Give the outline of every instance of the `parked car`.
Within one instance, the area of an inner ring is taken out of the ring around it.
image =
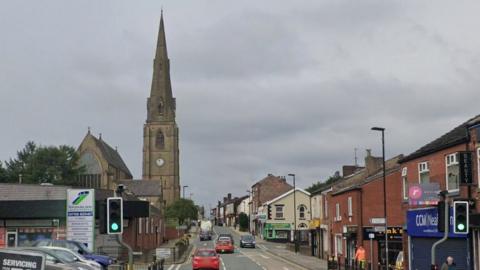
[[[215,247],[215,251],[218,253],[223,253],[227,252],[232,253],[234,252],[234,246],[232,242],[230,240],[226,239],[225,240],[221,240],[217,241]]]
[[[230,234],[219,234],[217,240],[222,240],[227,238],[231,240],[230,241],[232,242],[233,245],[235,243],[234,240],[233,236]]]
[[[242,235],[240,239],[240,247],[242,248],[246,247],[250,247],[255,248],[256,244],[255,239],[253,235],[247,234],[249,235]]]
[[[45,270],[78,270],[77,268],[57,261],[54,257],[49,256],[39,251],[28,250],[24,250],[17,248],[3,248],[2,251],[10,252],[19,254],[36,255],[40,255],[45,257]]]
[[[80,270],[98,270],[84,263],[77,261],[74,256],[63,253],[59,253],[54,251],[54,250],[43,247],[26,247],[24,248],[20,248],[20,250],[37,252],[44,255],[46,259],[46,263],[48,263],[51,265],[60,267],[60,269],[65,269],[65,268],[69,269]]]
[[[193,270],[202,269],[210,269],[219,270],[220,268],[220,262],[219,256],[214,249],[197,249],[193,255],[192,256],[192,268]]]
[[[200,241],[208,240],[212,240],[212,234],[208,231],[201,230],[199,235]]]
[[[33,245],[37,247],[48,246],[62,247],[67,248],[80,254],[87,259],[93,260],[100,264],[105,269],[111,264],[115,262],[115,260],[109,256],[97,254],[94,253],[90,250],[83,244],[75,241],[67,240],[55,240],[46,239],[38,241]]]
[[[78,261],[86,264],[98,270],[100,270],[104,267],[97,262],[93,260],[86,259],[85,257],[74,251],[66,248],[49,246],[48,247],[44,247],[50,249],[58,253],[69,253],[65,255],[68,256],[68,255],[72,256]]]

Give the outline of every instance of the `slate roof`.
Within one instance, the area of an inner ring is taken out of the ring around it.
[[[130,192],[131,192],[137,196],[143,197],[158,196],[162,196],[161,192],[162,188],[161,183],[160,181],[146,180],[122,180],[117,182],[120,184],[124,184]]]
[[[471,126],[480,123],[480,115],[478,115],[465,122],[451,130],[445,134],[431,142],[423,146],[414,152],[400,160],[401,163],[408,161],[448,148],[468,141],[469,137],[467,129]]]
[[[121,170],[127,174],[131,177],[132,177],[132,175],[128,168],[121,157],[117,150],[114,149],[104,141],[101,139],[96,138],[95,136],[91,135],[93,139],[94,139],[97,146],[101,151],[104,157],[107,161],[108,163],[117,168]]]

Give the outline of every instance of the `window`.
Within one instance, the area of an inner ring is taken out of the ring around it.
[[[454,154],[450,154],[446,156],[446,186],[448,191],[458,191],[459,187],[459,171],[458,154],[456,153]]]
[[[138,234],[142,234],[142,218],[139,218],[138,221]]]
[[[353,208],[352,203],[353,205],[352,198],[353,197],[348,197],[348,216],[351,217],[353,216]]]
[[[337,254],[341,254],[343,253],[342,246],[342,236],[340,235],[336,235],[335,238],[336,254],[339,255]]]
[[[273,237],[273,230],[268,230],[268,237],[271,238]]]
[[[283,219],[284,217],[283,210],[283,206],[280,205],[276,205],[275,208],[275,218],[278,219]]]
[[[429,171],[428,162],[422,162],[418,164],[419,176],[419,182],[420,184],[429,183]]]
[[[403,200],[408,200],[408,186],[407,173],[407,169],[405,166],[402,170],[401,176],[402,178],[402,186]]]
[[[336,203],[336,221],[341,221],[340,208],[340,204],[338,203]]]
[[[149,234],[149,219],[150,218],[146,217],[145,222],[145,234]]]
[[[304,205],[300,205],[299,210],[299,218],[301,219],[305,219],[305,215],[306,207]]]
[[[324,213],[324,217],[327,218],[328,218],[328,202],[326,197],[325,196],[325,200],[324,207],[325,205]]]
[[[159,129],[157,134],[156,137],[155,144],[157,148],[162,149],[165,147],[165,140],[163,132]]]

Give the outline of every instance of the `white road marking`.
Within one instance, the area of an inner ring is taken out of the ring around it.
[[[168,269],[168,270],[172,270],[175,266],[176,265],[171,265]]]
[[[265,259],[269,259],[270,258],[262,254],[259,254],[261,257]]]
[[[181,266],[181,265],[180,264],[174,269],[179,270]]]
[[[226,268],[223,260],[224,259],[220,259],[221,261],[222,266],[224,270],[228,269]]]
[[[286,267],[283,267],[283,270],[290,270]]]

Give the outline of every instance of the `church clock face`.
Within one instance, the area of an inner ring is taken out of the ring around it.
[[[165,162],[163,159],[160,158],[156,160],[156,165],[159,167],[163,166]]]

